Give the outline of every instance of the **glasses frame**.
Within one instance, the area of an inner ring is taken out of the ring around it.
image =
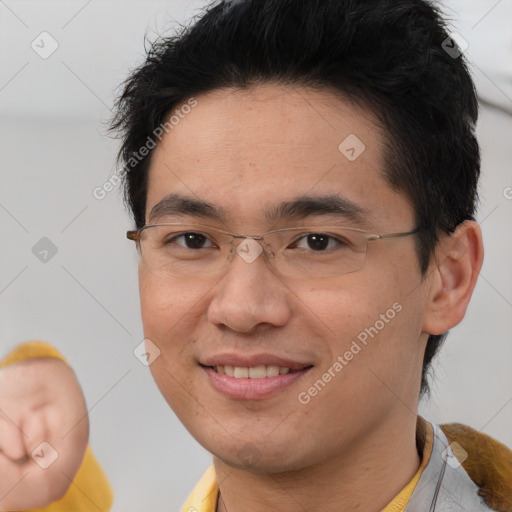
[[[289,228],[283,228],[272,230],[256,235],[245,235],[233,233],[216,227],[198,223],[181,223],[165,223],[147,224],[136,230],[127,230],[126,237],[130,240],[136,242],[141,257],[143,257],[140,243],[141,235],[145,230],[154,227],[177,226],[191,226],[206,228],[230,236],[234,239],[249,239],[263,242],[261,245],[268,258],[273,258],[275,255],[270,246],[264,241],[264,236],[275,233],[300,230],[306,230],[313,232],[314,226],[300,226]],[[381,234],[373,234],[359,228],[339,226],[330,226],[325,225],[317,227],[322,228],[335,227],[359,233],[365,237],[367,242],[396,238],[404,237],[416,234],[422,230],[417,227],[412,230],[403,232],[396,232]],[[230,254],[234,253],[233,246],[230,251]],[[357,271],[362,269],[358,269],[354,271]]]

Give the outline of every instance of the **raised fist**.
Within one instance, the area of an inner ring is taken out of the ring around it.
[[[15,363],[0,370],[0,510],[12,511],[43,507],[60,498],[65,494],[80,466],[86,450],[89,436],[89,421],[84,397],[74,372],[65,362],[54,358],[40,358]]]

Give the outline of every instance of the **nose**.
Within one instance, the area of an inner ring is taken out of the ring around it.
[[[262,324],[283,327],[290,319],[292,314],[291,299],[291,293],[284,283],[281,277],[273,273],[266,261],[267,257],[264,253],[260,243],[252,239],[242,239],[232,254],[230,264],[230,269],[213,291],[214,295],[208,307],[207,316],[209,321],[218,326],[225,326],[234,331],[245,333],[250,333]]]

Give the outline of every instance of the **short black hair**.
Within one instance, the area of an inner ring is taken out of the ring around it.
[[[192,97],[221,88],[245,88],[264,83],[302,86],[318,90],[331,89],[371,110],[382,125],[385,135],[385,177],[394,189],[403,193],[412,202],[419,231],[415,238],[419,267],[424,278],[441,232],[450,234],[464,220],[474,220],[480,164],[479,148],[474,133],[478,112],[477,96],[465,60],[449,35],[446,22],[437,7],[425,0],[231,0],[211,3],[189,24],[170,37],[161,37],[149,47],[145,61],[126,80],[116,102],[111,128],[122,140],[118,160],[124,178],[125,198],[138,228],[144,226],[148,175],[152,151],[142,158],[134,158],[159,127],[166,123],[172,110]],[[445,334],[429,336],[423,363],[420,394],[431,394],[427,377],[433,359],[446,338]]]

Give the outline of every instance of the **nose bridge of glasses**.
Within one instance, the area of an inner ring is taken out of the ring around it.
[[[232,235],[231,246],[231,256],[235,253],[243,259],[247,263],[252,263],[264,252],[268,258],[273,258],[275,255],[270,245],[265,240],[263,235]]]

